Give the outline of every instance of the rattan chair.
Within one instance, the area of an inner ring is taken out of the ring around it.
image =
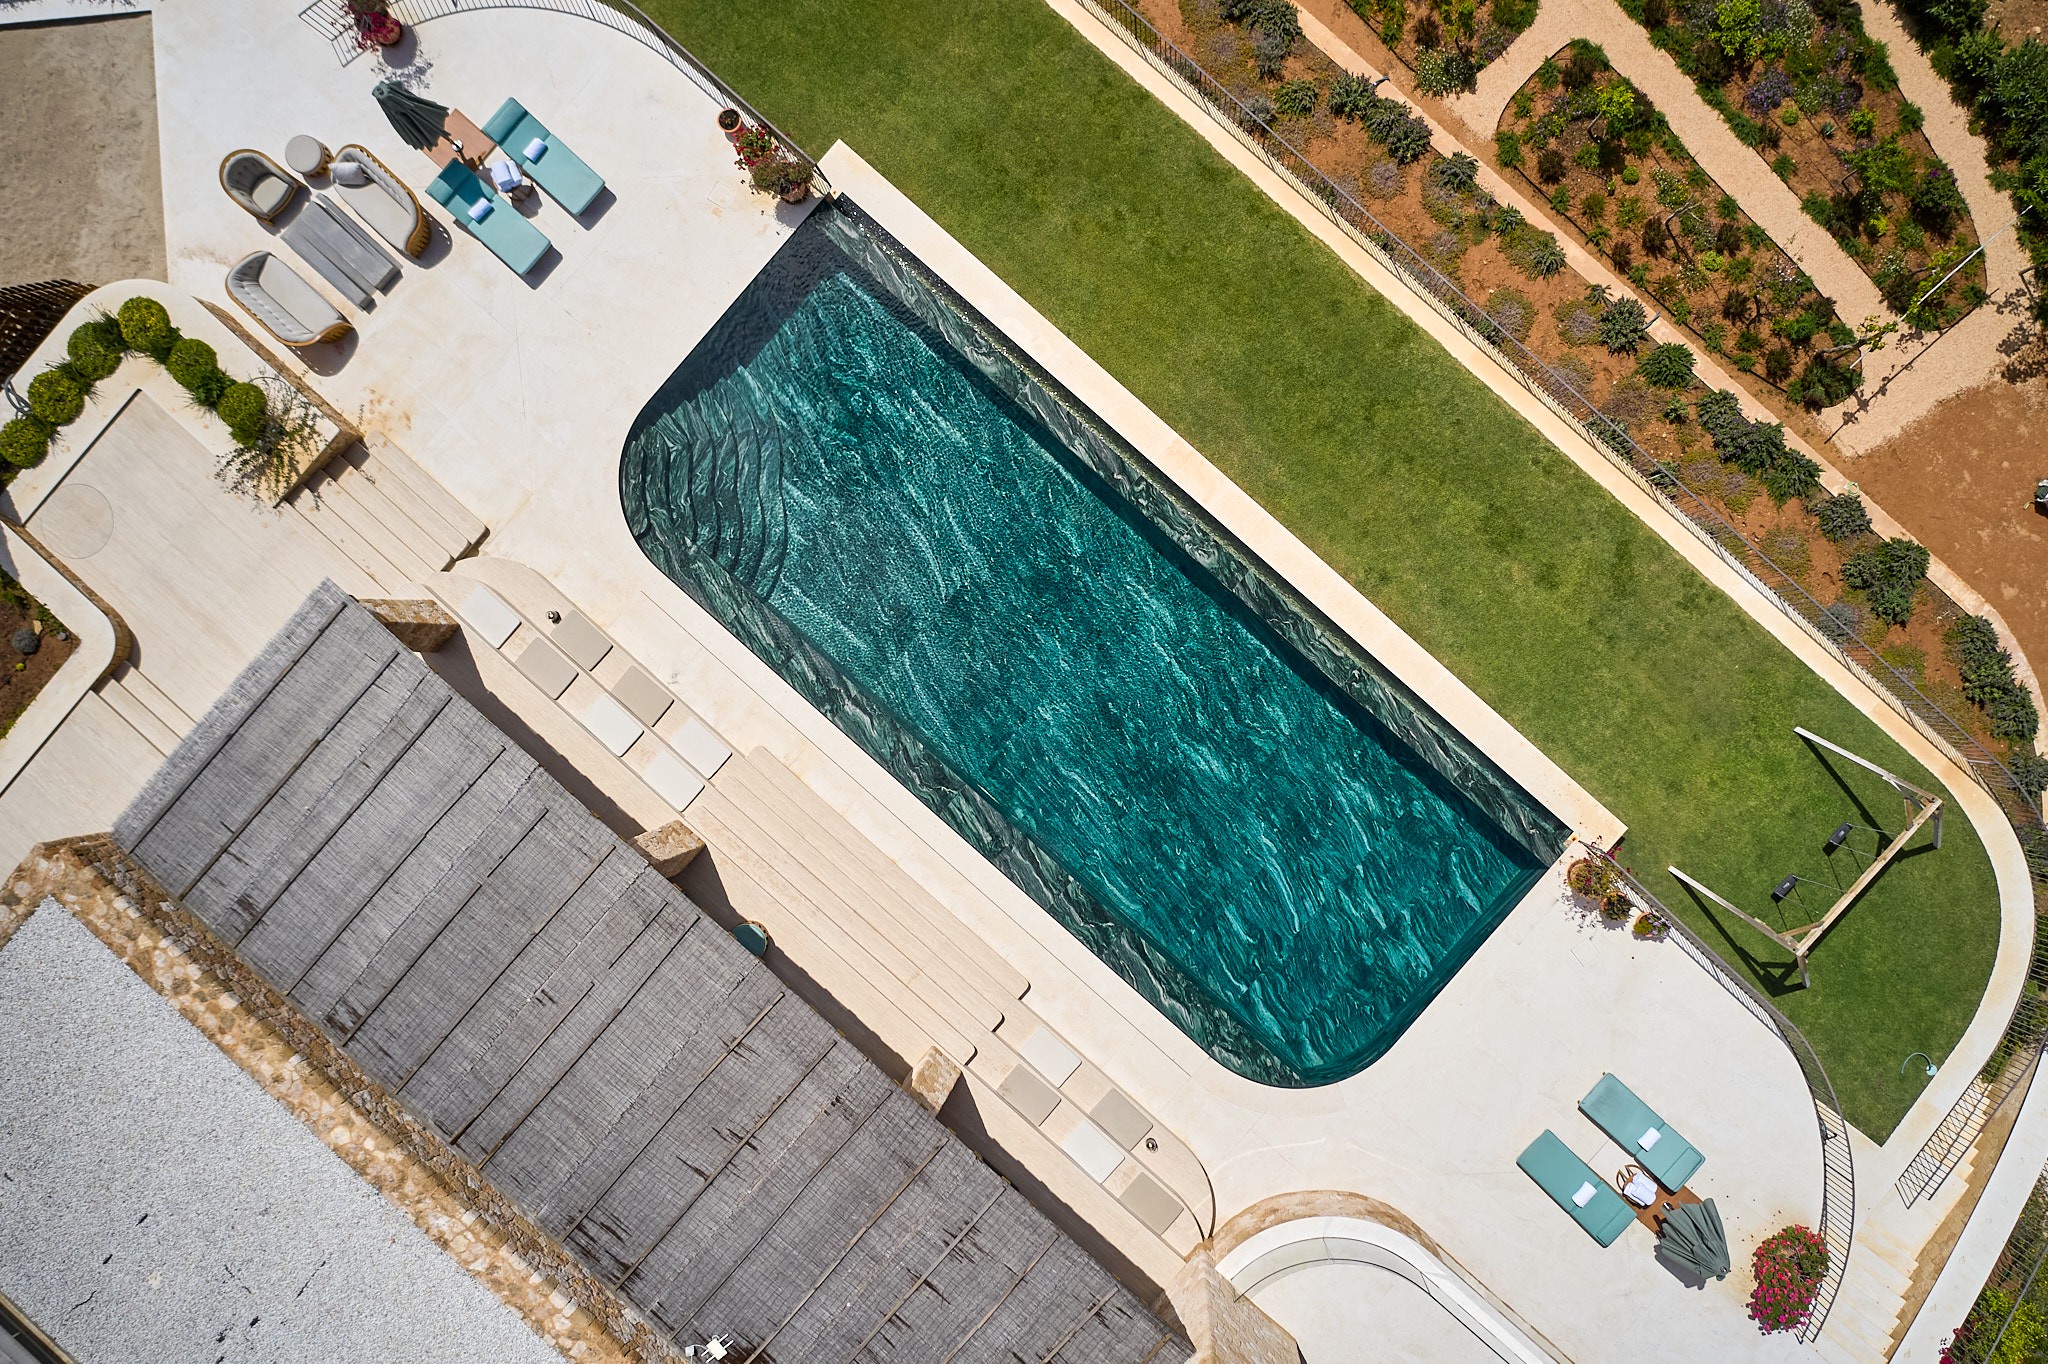
[[[224,158],[219,169],[219,177],[223,190],[238,204],[253,216],[265,222],[273,220],[292,200],[300,183],[264,154],[252,149],[239,149]]]

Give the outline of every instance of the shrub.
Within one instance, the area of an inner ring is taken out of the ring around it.
[[[1779,345],[1768,350],[1764,357],[1764,370],[1766,379],[1771,383],[1782,386],[1790,379],[1794,368],[1794,356],[1789,346]]]
[[[1496,157],[1501,166],[1508,169],[1514,169],[1523,165],[1522,150],[1522,141],[1519,135],[1512,130],[1503,128],[1496,132]]]
[[[118,324],[126,345],[161,362],[166,358],[179,336],[164,306],[152,298],[136,297],[124,302],[118,311]]]
[[[1257,33],[1253,45],[1253,64],[1262,79],[1273,79],[1279,76],[1299,36],[1297,32],[1291,35],[1279,30],[1262,30]]]
[[[1763,1241],[1754,1253],[1752,1266],[1756,1281],[1748,1306],[1749,1316],[1767,1333],[1796,1329],[1804,1323],[1811,1312],[1815,1291],[1828,1270],[1829,1255],[1824,1242],[1814,1231],[1802,1225],[1789,1226]],[[1723,10],[1735,2],[1728,0]]]
[[[1400,166],[1392,160],[1380,160],[1360,176],[1361,187],[1368,196],[1384,200],[1395,198],[1403,191],[1403,174]]]
[[[34,468],[44,457],[55,429],[33,414],[12,419],[0,428],[0,461],[16,469]]]
[[[1431,136],[1428,124],[1419,116],[1407,115],[1391,127],[1382,142],[1390,156],[1403,165],[1410,164],[1422,158],[1430,149]]]
[[[1525,272],[1536,278],[1546,278],[1560,272],[1566,264],[1566,255],[1557,238],[1549,232],[1527,233],[1534,239],[1526,254]]]
[[[1918,105],[1906,100],[1899,106],[1898,115],[1901,128],[1908,133],[1918,131],[1924,126],[1924,113]]]
[[[1679,343],[1667,343],[1653,347],[1638,363],[1637,373],[1647,382],[1659,388],[1675,391],[1683,389],[1691,383],[1694,377],[1695,357],[1689,348]]]
[[[216,410],[238,442],[247,445],[261,439],[267,418],[267,402],[263,390],[255,383],[239,382],[228,385],[217,401]]]
[[[1788,451],[1763,471],[1760,477],[1764,487],[1775,503],[1781,506],[1794,498],[1805,499],[1819,489],[1819,465],[1799,452]]]
[[[2038,805],[2044,792],[2048,792],[2048,761],[2027,747],[2015,747],[2008,756],[2005,764],[2019,788],[2031,802]]]
[[[1519,341],[1526,340],[1532,328],[1535,314],[1534,305],[1526,295],[1512,288],[1503,288],[1492,291],[1487,300],[1486,313],[1491,322],[1502,331]]]
[[[1472,88],[1476,82],[1477,69],[1472,60],[1457,48],[1428,47],[1418,52],[1414,65],[1417,88],[1424,94],[1440,96]]]
[[[1320,101],[1321,91],[1314,81],[1305,79],[1283,81],[1275,90],[1272,97],[1275,112],[1284,118],[1305,118],[1312,114]]]
[[[1875,615],[1890,624],[1903,626],[1912,616],[1916,591],[1925,575],[1930,556],[1925,547],[1906,539],[1885,539],[1851,556],[1843,564],[1843,579],[1846,584],[1864,592]]]
[[[1817,355],[1808,362],[1806,370],[1787,390],[1788,396],[1814,410],[1831,406],[1848,398],[1862,383],[1862,371]]]
[[[43,371],[28,384],[27,397],[31,413],[52,428],[64,426],[77,419],[82,412],[86,397],[86,389],[74,376],[61,368]]]
[[[1603,308],[1599,291],[1594,289],[1585,297],[1566,299],[1555,306],[1554,315],[1558,336],[1568,345],[1586,345],[1598,340],[1600,333],[1600,320]]]
[[[1589,856],[1574,861],[1567,867],[1567,885],[1573,892],[1590,900],[1599,901],[1618,886],[1618,880],[1612,868],[1603,860]]]
[[[206,343],[195,338],[183,338],[175,344],[165,362],[165,367],[170,376],[198,402],[206,407],[214,407],[232,381],[219,367],[214,349]]]
[[[1985,712],[1993,737],[2016,742],[2030,742],[2039,730],[2039,716],[2029,691],[2015,677],[2010,654],[1999,643],[1996,631],[1986,617],[1964,616],[1955,621],[1945,632],[1944,643],[1948,656],[1957,665],[1966,698]]]
[[[126,350],[118,322],[110,317],[102,316],[74,328],[66,343],[67,354],[73,368],[88,381],[95,382],[108,377],[119,367]]]
[[[1960,192],[1954,174],[1947,166],[1938,163],[1929,167],[1910,192],[1910,203],[1913,214],[1927,228],[1945,236],[1956,219],[1967,212],[1967,204]]]
[[[1863,606],[1852,601],[1840,600],[1822,610],[1820,622],[1824,632],[1838,639],[1862,639],[1869,628],[1870,614]]]
[[[1479,169],[1479,162],[1467,152],[1458,151],[1436,163],[1431,169],[1431,177],[1445,189],[1460,193],[1469,193],[1476,187]]]
[[[1841,544],[1857,539],[1871,530],[1871,522],[1866,508],[1858,495],[1852,492],[1845,492],[1821,501],[1815,509],[1821,534],[1832,543]]]
[[[1555,148],[1547,148],[1539,153],[1537,167],[1539,180],[1546,185],[1555,185],[1562,181],[1566,172],[1566,162],[1562,152]]]
[[[1377,98],[1372,89],[1372,83],[1367,77],[1345,72],[1334,79],[1329,87],[1328,106],[1334,116],[1350,121],[1356,121],[1363,118]]]
[[[1634,298],[1625,296],[1610,303],[1600,316],[1598,327],[1599,338],[1609,351],[1616,354],[1634,354],[1648,334],[1648,315],[1642,304]]]

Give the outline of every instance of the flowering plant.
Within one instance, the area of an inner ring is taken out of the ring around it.
[[[762,126],[743,127],[734,139],[734,145],[739,154],[737,162],[739,167],[750,171],[760,164],[778,159],[781,153],[774,136]]]
[[[1806,1321],[1812,1308],[1815,1291],[1827,1269],[1829,1254],[1819,1235],[1805,1225],[1792,1225],[1764,1240],[1753,1254],[1753,1269],[1756,1281],[1748,1307],[1750,1317],[1767,1333],[1796,1329]]]
[[[1669,933],[1669,925],[1662,916],[1653,910],[1645,910],[1636,920],[1631,930],[1637,938],[1656,941],[1660,941]]]

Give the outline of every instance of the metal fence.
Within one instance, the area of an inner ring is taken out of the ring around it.
[[[0,380],[13,376],[43,342],[79,299],[90,293],[94,286],[66,280],[59,280],[0,287]],[[0,409],[0,422],[13,415],[11,411]]]
[[[1854,1168],[1848,1124],[1824,1068],[1809,1040],[1745,977],[1731,968],[1706,942],[1604,850],[1592,848],[1643,905],[1656,913],[1669,927],[1671,938],[1700,966],[1784,1042],[1800,1070],[1815,1109],[1823,1163],[1822,1203],[1818,1230],[1828,1251],[1828,1269],[1816,1289],[1811,1313],[1798,1331],[1799,1340],[1810,1342],[1819,1335],[1843,1282],[1853,1241],[1855,1201]]]
[[[2043,1171],[2024,1205],[2014,1230],[1988,1278],[1985,1288],[1942,1352],[1943,1364],[1987,1364],[2001,1358],[2000,1345],[2023,1316],[2028,1319],[2025,1329],[2038,1339],[2038,1325],[2048,1322],[2048,1282],[2041,1278],[2044,1262],[2048,1262],[2048,1171]]]

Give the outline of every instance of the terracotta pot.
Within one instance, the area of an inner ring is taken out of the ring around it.
[[[780,196],[785,203],[794,204],[800,203],[807,199],[812,191],[809,182],[792,187]]]
[[[388,13],[371,18],[366,29],[367,36],[380,47],[391,47],[402,41],[404,34],[404,25]]]
[[[718,126],[731,144],[737,149],[741,134],[744,129],[744,122],[737,110],[728,108],[720,111],[717,117]]]

